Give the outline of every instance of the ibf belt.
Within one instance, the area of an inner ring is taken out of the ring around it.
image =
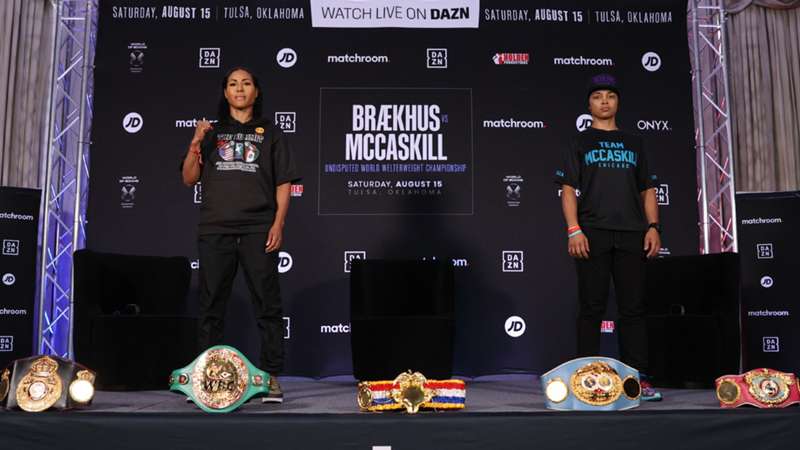
[[[182,393],[189,397],[193,402],[205,412],[216,413],[224,413],[233,411],[255,395],[266,395],[269,391],[269,374],[257,368],[240,352],[233,347],[220,345],[209,348],[202,353],[189,365],[181,369],[174,370],[170,377],[170,390]]]
[[[734,408],[745,404],[763,408],[782,408],[800,402],[800,389],[795,375],[791,373],[786,373],[766,368],[758,368],[739,375],[725,375],[716,379],[716,393],[722,408]]]
[[[40,412],[52,408],[61,409],[88,406],[94,395],[94,382],[97,374],[87,368],[73,361],[53,356],[35,356],[16,360],[9,367],[0,371],[0,403],[7,408],[18,408],[30,412]]]
[[[555,410],[580,410],[603,411],[631,409],[639,406],[641,389],[637,370],[615,359],[603,357],[584,357],[565,362],[541,376],[542,387],[545,394],[547,408]]]
[[[360,408],[365,411],[383,411],[404,409],[411,414],[417,413],[419,409],[448,410],[463,409],[465,405],[466,393],[466,386],[464,380],[427,380],[422,373],[409,371],[401,374],[392,381],[367,381],[359,383],[357,399]]]

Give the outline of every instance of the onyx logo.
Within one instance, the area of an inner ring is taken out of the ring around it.
[[[427,48],[427,68],[432,69],[444,69],[448,67],[448,50],[445,48]]]
[[[770,288],[774,285],[774,281],[772,277],[770,276],[764,276],[760,279],[760,283],[763,288]]]
[[[773,243],[761,243],[757,245],[757,259],[774,259],[773,247]]]
[[[297,53],[293,49],[289,48],[283,48],[278,52],[276,56],[276,60],[279,65],[284,68],[289,68],[293,67],[296,63],[298,59]]]
[[[4,239],[2,249],[2,255],[7,256],[18,256],[20,249],[20,240]]]
[[[641,61],[644,69],[650,72],[655,72],[661,67],[662,61],[660,57],[657,53],[653,52],[647,52],[642,56]]]
[[[221,60],[221,48],[199,48],[199,68],[219,68]]]
[[[344,273],[351,273],[351,264],[353,260],[359,259],[363,260],[366,259],[366,251],[344,251]]]
[[[9,286],[10,286],[14,285],[16,281],[16,276],[12,273],[5,273],[2,277],[2,281],[4,285]]]
[[[201,182],[197,182],[194,186],[194,188],[193,203],[197,204],[201,204],[202,202],[202,184]]]
[[[143,118],[139,113],[135,112],[130,112],[124,117],[122,122],[125,130],[126,131],[131,134],[139,132],[143,126]]]
[[[658,206],[659,205],[665,206],[670,204],[669,195],[669,184],[661,184],[656,187],[656,194]]]
[[[526,324],[523,318],[516,316],[511,316],[505,321],[504,328],[505,332],[511,337],[516,338],[521,336],[525,333],[526,329]]]
[[[637,128],[642,131],[671,131],[671,127],[668,120],[639,120],[637,123]]]
[[[288,253],[280,250],[278,260],[278,267],[279,273],[286,273],[290,271],[293,265],[293,260],[292,256]]]
[[[576,127],[578,131],[582,132],[591,127],[592,123],[592,116],[589,114],[581,114],[576,120]]]
[[[770,353],[776,353],[780,352],[780,342],[779,337],[773,336],[769,337],[765,336],[766,337],[762,337],[763,348],[763,352]]]
[[[502,272],[524,272],[524,251],[502,251]]]
[[[290,339],[291,337],[291,321],[290,317],[283,317],[284,325],[284,339]]]
[[[295,133],[296,129],[296,112],[275,112],[275,122],[278,127],[285,133]]]
[[[13,344],[14,337],[12,336],[0,336],[0,352],[12,352],[14,347]]]

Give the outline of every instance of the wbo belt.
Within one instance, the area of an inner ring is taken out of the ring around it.
[[[266,395],[269,391],[269,374],[255,367],[241,352],[230,346],[219,345],[211,347],[203,352],[188,366],[173,371],[170,377],[170,391],[183,393],[205,412],[214,413],[224,413],[233,411],[255,395]]]
[[[413,372],[409,371],[401,374],[392,381],[367,381],[359,383],[357,399],[360,408],[365,411],[381,411],[406,409],[409,414],[417,413],[419,409],[450,410],[465,408],[466,386],[464,380],[428,380],[419,372]]]
[[[796,377],[793,373],[786,373],[766,368],[758,368],[739,375],[724,375],[715,380],[717,397],[722,408],[735,408],[745,404],[763,408],[783,408],[800,402],[800,391]]]
[[[542,387],[545,394],[547,408],[555,410],[572,410],[605,411],[631,409],[639,406],[641,389],[638,370],[614,359],[603,357],[584,357],[565,362],[541,376]]]
[[[8,409],[17,408],[30,412],[40,412],[52,408],[63,410],[89,406],[94,395],[95,372],[73,361],[54,356],[34,356],[16,360],[5,369],[0,370],[0,404]]]

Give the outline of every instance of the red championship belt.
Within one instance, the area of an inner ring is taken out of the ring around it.
[[[738,375],[725,375],[716,379],[716,392],[722,408],[734,408],[745,404],[755,406],[759,408],[783,408],[800,402],[800,393],[796,376],[792,373],[786,373],[766,368],[760,368]]]

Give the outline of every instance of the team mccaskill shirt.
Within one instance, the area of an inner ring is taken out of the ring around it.
[[[617,130],[608,131],[589,128],[575,137],[566,151],[562,168],[556,171],[555,182],[560,185],[568,185],[580,191],[578,202],[578,214],[579,224],[584,227],[626,231],[640,231],[646,229],[647,225],[640,193],[654,186],[655,176],[648,173],[648,164],[641,137]]]
[[[214,128],[208,132],[201,144],[203,166],[200,180],[202,184],[202,201],[199,228],[199,234],[252,233],[266,232],[273,223],[277,207],[276,196],[276,185],[299,180],[292,154],[284,134],[265,119],[257,119],[244,124],[234,121],[214,124]]]

